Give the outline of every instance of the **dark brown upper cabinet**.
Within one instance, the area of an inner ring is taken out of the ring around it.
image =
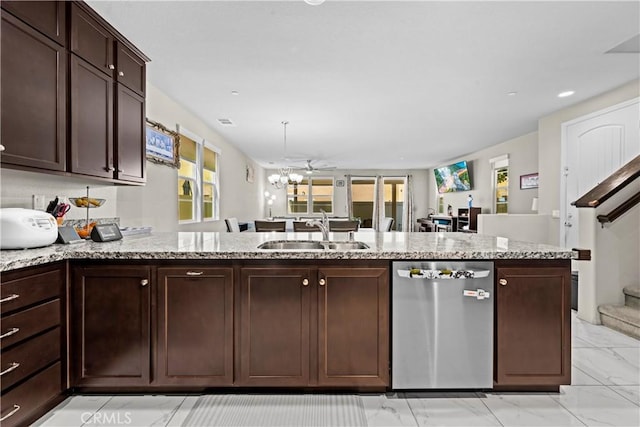
[[[62,46],[66,46],[67,42],[66,19],[66,6],[64,1],[7,1],[3,0],[0,4],[2,8],[10,12],[15,16]]]
[[[63,47],[3,10],[2,12],[0,72],[1,76],[1,137],[5,150],[2,155],[2,163],[48,170],[65,171],[67,100],[66,86],[67,76],[67,53]]]
[[[145,84],[146,80],[145,75],[145,61],[142,59],[130,49],[126,47],[123,43],[117,42],[116,44],[117,48],[116,75],[116,80],[136,93],[143,96],[145,92]]]
[[[115,63],[113,50],[114,44],[114,38],[110,31],[91,15],[76,4],[71,4],[71,36],[70,51],[82,58],[105,74],[112,77],[116,67]]]
[[[145,101],[144,97],[126,87],[119,82],[116,86],[116,120],[115,124],[116,136],[115,145],[116,179],[131,182],[146,182],[146,155],[145,134]]]
[[[2,165],[36,172],[73,174],[116,183],[143,184],[146,178],[145,113],[145,64],[149,59],[98,14],[83,2],[47,1],[23,2],[2,2],[2,141],[6,149],[1,159]]]
[[[108,76],[100,72],[90,64],[71,54],[71,92],[70,96],[71,110],[71,158],[70,171],[74,173],[83,174],[106,178],[113,178],[115,169],[113,143],[113,80]]]

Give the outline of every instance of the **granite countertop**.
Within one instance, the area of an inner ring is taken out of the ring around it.
[[[258,245],[266,241],[275,240],[321,240],[320,233],[248,233],[186,232],[155,232],[151,234],[126,236],[120,241],[100,243],[89,241],[69,245],[55,244],[42,248],[0,251],[0,272],[68,259],[102,259],[125,260],[148,259],[390,259],[425,259],[569,259],[578,255],[574,251],[553,246],[509,240],[505,238],[469,233],[445,233],[355,232],[355,240],[364,242],[371,248],[362,250],[267,250],[257,249]],[[330,240],[345,242],[348,238],[348,233],[331,233]]]

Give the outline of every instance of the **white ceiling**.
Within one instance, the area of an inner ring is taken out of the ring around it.
[[[640,33],[640,1],[577,2],[573,1],[525,2],[342,1],[330,0],[319,6],[309,6],[301,0],[281,1],[88,1],[91,5],[152,59],[148,66],[148,80],[196,114],[223,137],[266,168],[291,164],[284,159],[282,121],[287,119],[287,158],[310,158],[343,169],[395,169],[426,168],[536,130],[538,118],[640,77],[638,53],[604,53]],[[220,126],[218,118],[232,119],[234,127]],[[574,89],[574,96],[558,99],[557,93]]]

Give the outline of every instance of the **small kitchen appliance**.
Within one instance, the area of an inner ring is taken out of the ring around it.
[[[56,220],[51,214],[41,211],[29,209],[17,208],[2,208],[0,211],[0,249],[22,249],[47,246],[55,242],[58,236],[58,228]]]

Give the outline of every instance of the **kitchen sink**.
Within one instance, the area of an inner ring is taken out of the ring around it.
[[[350,250],[367,249],[370,247],[363,242],[355,241],[345,241],[341,242],[328,242],[324,243],[326,249],[335,250]]]
[[[325,249],[322,243],[317,241],[268,241],[263,243],[258,246],[259,249],[281,249],[298,249],[302,250],[317,249]]]
[[[258,246],[258,249],[277,250],[311,250],[316,249],[325,250],[350,250],[367,249],[370,247],[363,242],[355,241],[330,241],[326,242],[314,241],[284,241],[281,240],[277,241],[268,241],[263,243]]]

